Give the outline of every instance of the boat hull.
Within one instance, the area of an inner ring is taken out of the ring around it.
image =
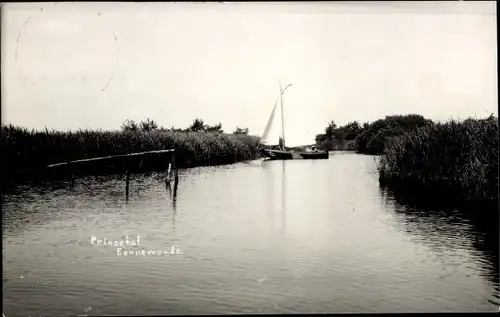
[[[290,159],[294,159],[294,158],[291,151],[272,150],[266,149],[264,149],[260,152],[265,156],[270,159],[277,160],[283,160]]]
[[[272,160],[277,160],[300,159],[329,159],[329,153],[325,151],[323,152],[296,152],[288,151],[274,150],[264,149],[260,151],[263,155]]]
[[[302,158],[305,159],[328,159],[329,157],[329,153],[325,151],[323,152],[301,152],[299,153]]]

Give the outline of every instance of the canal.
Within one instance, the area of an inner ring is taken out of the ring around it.
[[[444,210],[414,206],[378,184],[375,157],[345,152],[332,153],[329,160],[255,161],[215,167],[204,167],[181,170],[179,186],[175,190],[166,188],[163,173],[132,174],[128,201],[124,194],[124,176],[85,177],[77,180],[73,189],[68,183],[21,185],[3,198],[3,220],[4,313],[8,316],[136,315],[258,313],[428,312],[498,311],[498,235],[493,228],[458,210]]]

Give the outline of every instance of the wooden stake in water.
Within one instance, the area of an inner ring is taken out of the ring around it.
[[[173,164],[169,163],[166,171],[165,180],[166,186],[169,186],[171,181],[171,177],[170,177],[172,165]]]
[[[113,161],[132,158],[141,157],[140,165],[143,165],[142,157],[148,155],[157,155],[161,154],[172,153],[171,155],[174,155],[172,159],[172,164],[169,168],[171,170],[166,172],[172,176],[173,172],[176,168],[175,163],[175,149],[168,149],[166,150],[161,150],[141,152],[124,154],[120,155],[115,155],[103,157],[98,157],[78,160],[47,165],[46,168],[54,168],[79,165],[82,165],[99,161]],[[129,191],[130,173],[129,169],[131,166],[132,162],[128,161],[122,162],[126,165],[120,165],[125,167],[126,171],[126,194],[128,198]],[[65,173],[70,173],[69,178],[71,175],[71,180],[73,185],[75,182],[75,177],[74,172],[65,170]],[[175,178],[178,179],[178,174],[176,170]],[[98,179],[96,174],[96,180]]]

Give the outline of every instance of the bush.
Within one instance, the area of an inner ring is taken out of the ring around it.
[[[422,115],[411,114],[409,115],[402,115],[386,116],[385,119],[380,119],[370,124],[366,125],[362,132],[358,134],[355,140],[357,152],[368,154],[382,154],[386,145],[388,140],[396,136],[433,124],[432,120],[425,119]]]

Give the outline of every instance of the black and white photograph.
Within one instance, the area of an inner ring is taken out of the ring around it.
[[[241,2],[9,2],[1,4],[1,145],[3,317],[82,316],[159,316],[182,315],[500,312],[499,256],[499,145],[496,1],[341,1]]]

